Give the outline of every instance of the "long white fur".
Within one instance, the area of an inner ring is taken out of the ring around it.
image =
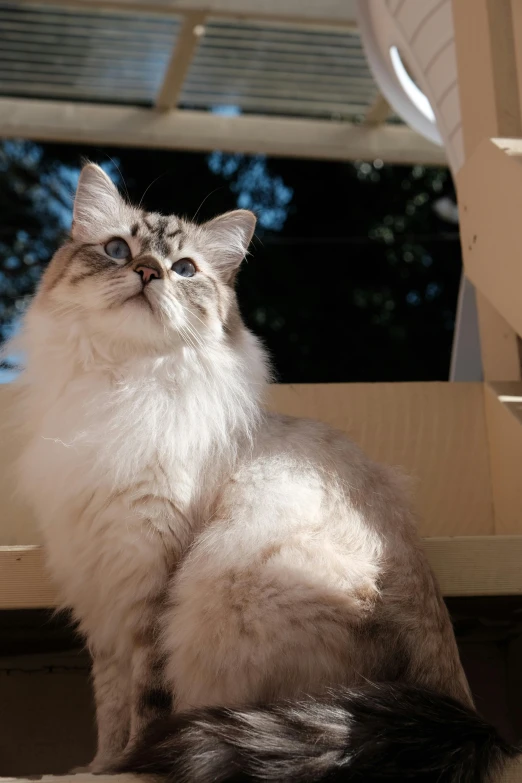
[[[202,519],[208,512],[205,499],[201,499],[203,470],[206,493],[226,464],[232,462],[239,439],[251,437],[260,417],[258,401],[263,392],[266,367],[264,356],[251,335],[245,331],[234,351],[227,347],[221,329],[205,329],[204,340],[196,335],[201,324],[177,306],[177,318],[195,333],[191,345],[169,334],[169,351],[163,349],[164,326],[141,314],[139,342],[133,339],[137,315],[89,308],[85,293],[57,288],[43,302],[37,298],[29,311],[15,345],[26,355],[26,368],[18,383],[23,390],[19,408],[20,424],[31,431],[31,442],[22,455],[19,472],[22,489],[35,511],[45,537],[50,569],[64,591],[64,603],[78,607],[85,631],[104,648],[113,645],[114,628],[121,610],[118,596],[112,613],[109,608],[115,597],[115,582],[122,581],[126,571],[115,554],[128,551],[128,573],[143,571],[143,595],[155,587],[162,542],[143,532],[143,513],[131,515],[127,508],[105,507],[109,499],[146,479],[148,495],[169,496],[179,512],[183,530],[188,512],[201,505]],[[73,235],[81,240],[99,241],[129,231],[130,217],[114,186],[101,171],[88,168],[80,183],[75,203]],[[177,304],[161,293],[154,293],[168,313]],[[99,576],[95,595],[87,587],[94,566]],[[220,228],[215,243],[219,247],[227,230]],[[236,260],[246,252],[246,246],[236,246]],[[71,296],[83,297],[83,304],[71,302]],[[135,603],[140,592],[125,598]],[[239,236],[236,224],[227,232]],[[87,503],[89,513],[81,513]]]
[[[206,704],[240,704],[312,691],[334,684],[350,684],[381,670],[387,654],[375,646],[362,646],[354,630],[377,610],[401,625],[401,642],[416,667],[416,681],[470,699],[447,615],[415,537],[412,516],[395,475],[372,463],[349,441],[316,422],[287,422],[263,413],[260,405],[268,377],[260,343],[240,324],[231,342],[216,311],[204,322],[189,308],[183,307],[167,285],[152,283],[148,294],[152,308],[117,302],[140,290],[138,276],[123,269],[104,280],[89,278],[76,287],[69,282],[75,266],[64,248],[56,255],[50,275],[28,312],[20,342],[28,363],[20,381],[19,423],[31,433],[18,469],[22,490],[34,508],[45,538],[50,569],[62,593],[63,605],[72,606],[93,651],[127,662],[138,607],[169,586],[172,602],[164,617],[163,641],[168,677],[178,709]],[[90,166],[80,181],[75,208],[74,241],[103,245],[113,233],[133,243],[129,231],[137,212],[123,202],[106,176]],[[194,257],[203,270],[216,270],[226,278],[245,254],[253,229],[253,216],[239,211],[194,231],[182,253]],[[105,749],[92,769],[100,771],[110,760]]]

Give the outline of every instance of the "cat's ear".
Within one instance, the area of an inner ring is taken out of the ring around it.
[[[112,180],[107,175],[98,165],[90,163],[83,167],[80,175],[75,197],[73,213],[72,236],[76,241],[89,241],[107,227],[118,225],[121,207],[124,202]]]
[[[256,222],[256,216],[248,210],[239,209],[225,213],[204,224],[204,228],[207,233],[209,247],[211,251],[214,264],[227,280],[232,277],[246,255],[255,230]]]

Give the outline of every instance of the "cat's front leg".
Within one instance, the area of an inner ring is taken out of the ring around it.
[[[93,666],[92,670],[96,710],[98,744],[96,754],[88,769],[91,773],[101,773],[110,769],[120,757],[129,740],[131,719],[131,656],[123,660],[120,655],[102,653],[93,651]]]
[[[139,742],[147,728],[154,722],[169,715],[172,710],[172,694],[164,678],[164,658],[159,649],[158,642],[159,633],[158,629],[159,613],[161,602],[152,600],[145,608],[140,619],[139,631],[134,637],[131,665],[130,734],[126,750],[131,750],[135,743]]]

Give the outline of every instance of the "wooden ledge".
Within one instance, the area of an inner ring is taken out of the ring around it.
[[[157,782],[158,778],[143,776],[136,776],[128,774],[116,775],[112,776],[100,775],[81,774],[73,775],[70,774],[62,776],[56,776],[44,775],[40,777],[32,776],[28,779],[20,778],[0,778],[0,783],[32,783],[36,780],[40,783],[138,783],[148,783]],[[522,783],[522,761],[515,761],[510,763],[503,773],[495,783]]]
[[[32,776],[28,778],[8,778],[0,777],[0,783],[35,783],[36,780],[39,783],[135,783],[140,780],[143,783],[147,783],[147,781],[157,781],[157,778],[147,776],[126,774],[116,775],[94,775],[80,773],[82,774],[69,774],[61,776],[46,775],[38,776]],[[513,778],[513,783],[519,783],[518,779]],[[511,783],[511,779],[506,781],[506,783]]]
[[[518,504],[511,512],[510,527],[496,528],[495,521],[484,399],[485,389],[483,383],[374,383],[273,385],[270,389],[268,403],[271,409],[284,414],[321,420],[345,433],[362,448],[371,459],[387,465],[399,467],[410,479],[412,499],[418,519],[419,535],[429,538],[443,536],[485,536],[500,533],[507,535],[522,534],[522,524],[517,524],[516,517],[522,505]],[[42,544],[36,520],[22,493],[12,492],[17,483],[11,468],[24,447],[23,434],[8,427],[16,406],[18,390],[16,384],[0,384],[0,425],[7,424],[0,440],[0,545]]]
[[[467,536],[463,537],[424,538],[427,555],[439,581],[444,595],[450,597],[475,596],[522,595],[522,536]],[[56,606],[56,592],[44,568],[43,549],[39,546],[0,546],[0,609],[49,608]]]

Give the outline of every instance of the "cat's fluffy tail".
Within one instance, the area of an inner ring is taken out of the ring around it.
[[[293,703],[241,709],[208,708],[177,716],[154,728],[138,749],[132,753],[118,771],[165,775],[173,783],[241,783],[266,781],[292,783],[342,782],[414,781],[420,783],[483,783],[500,770],[507,759],[518,754],[477,713],[452,699],[421,688],[395,684],[381,684],[339,691],[322,700],[308,699]]]

